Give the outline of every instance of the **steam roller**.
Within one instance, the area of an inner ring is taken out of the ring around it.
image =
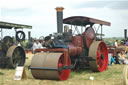
[[[56,8],[57,12],[57,33],[51,34],[45,37],[44,39],[45,43],[42,45],[46,48],[41,49],[37,49],[36,48],[34,57],[32,59],[30,67],[33,77],[37,79],[43,79],[62,80],[67,80],[70,74],[71,69],[74,70],[78,70],[82,69],[89,68],[93,71],[98,72],[102,72],[106,70],[107,69],[108,59],[108,54],[107,47],[102,37],[102,27],[103,25],[110,26],[110,23],[108,22],[92,18],[81,16],[73,16],[63,19],[63,12],[62,12],[64,8],[62,7],[58,7]],[[94,30],[94,25],[97,24],[100,26],[98,28]],[[100,29],[101,27],[101,33],[98,33],[98,29]],[[63,24],[65,25],[64,28],[64,33],[63,30]],[[73,25],[75,29],[73,31]],[[68,27],[71,26],[71,29]],[[81,30],[80,32],[80,28],[81,26]],[[83,30],[84,28],[84,32]]]
[[[25,62],[26,57],[24,49],[20,46],[18,46],[14,45],[13,39],[9,36],[5,36],[3,40],[0,42],[0,47],[1,45],[0,50],[0,67],[3,68],[16,68],[16,66],[23,66]]]
[[[31,29],[32,27],[32,26],[20,24],[13,23],[0,21],[0,30],[1,28],[0,35],[1,33],[0,38],[0,68],[11,68],[15,69],[17,66],[23,66],[25,63],[26,56],[25,53],[24,48],[20,46],[17,46],[17,44],[23,42],[21,41],[25,40],[25,33],[22,31],[18,31],[21,29],[23,30],[25,28]],[[3,30],[12,30],[10,29],[14,29],[16,33],[15,32],[16,36],[14,37],[8,36],[4,36],[3,38]]]

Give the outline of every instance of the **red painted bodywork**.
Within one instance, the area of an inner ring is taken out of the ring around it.
[[[72,39],[72,43],[67,43],[67,44],[69,48],[69,55],[72,56],[80,55],[82,53],[83,47],[84,43],[83,45],[83,40],[82,36],[73,36]]]
[[[67,43],[68,47],[69,47],[68,52],[69,50],[69,54],[67,55],[72,56],[80,55],[82,52],[84,44],[82,36],[73,36],[72,39],[72,43]],[[64,52],[64,56],[65,54],[65,50],[67,49],[63,48],[58,48],[54,49],[36,49],[35,52],[42,51],[51,51],[60,52]]]

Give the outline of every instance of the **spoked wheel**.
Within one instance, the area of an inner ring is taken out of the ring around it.
[[[11,68],[16,68],[16,66],[23,66],[25,62],[25,52],[23,48],[19,46],[11,46],[8,50],[6,56],[7,56],[9,60],[8,61],[8,67]]]
[[[89,61],[89,65],[93,72],[94,71],[101,72],[106,70],[107,69],[108,61],[108,53],[106,45],[103,41],[93,41],[93,42],[90,47],[89,50],[89,55],[92,59]]]
[[[58,80],[67,80],[70,74],[71,69],[70,71],[70,69],[66,70],[60,70],[62,71],[54,70],[51,69],[58,69],[64,66],[65,65],[64,61],[64,57],[63,53],[54,53],[42,52],[44,53],[39,52],[41,53],[36,53],[32,59],[31,64],[31,71],[34,78],[39,79],[43,79]],[[69,67],[71,64],[70,59],[68,56],[68,63]],[[36,68],[40,68],[38,69],[32,69],[33,67]],[[41,69],[42,68],[44,69]]]

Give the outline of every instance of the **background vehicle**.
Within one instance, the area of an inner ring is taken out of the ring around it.
[[[17,46],[18,43],[25,40],[25,33],[19,29],[23,29],[22,30],[25,28],[31,29],[32,27],[33,26],[19,24],[4,22],[0,21],[0,26],[1,32],[0,30],[1,35],[0,40],[1,38],[0,43],[0,67],[2,67],[15,68],[17,66],[23,66],[25,62],[26,57],[24,49],[20,46]],[[10,29],[14,29],[16,33],[16,38],[10,37],[12,36],[5,36],[3,39],[3,30],[8,30]],[[16,39],[16,42],[15,40]]]

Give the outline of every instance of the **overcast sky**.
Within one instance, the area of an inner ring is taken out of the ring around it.
[[[37,38],[40,36],[45,36],[51,33],[56,32],[57,27],[56,24],[56,12],[55,8],[58,6],[62,6],[65,8],[64,11],[63,17],[65,18],[71,16],[85,16],[94,18],[106,21],[111,22],[111,27],[105,26],[104,27],[103,32],[105,35],[105,37],[123,37],[124,35],[124,29],[128,29],[128,0],[0,0],[0,21],[12,22],[15,23],[31,25],[33,27],[31,31],[32,35],[32,37]],[[11,31],[4,30],[4,35],[6,35],[15,34],[10,30]],[[26,32],[30,30],[26,30],[25,30]]]

